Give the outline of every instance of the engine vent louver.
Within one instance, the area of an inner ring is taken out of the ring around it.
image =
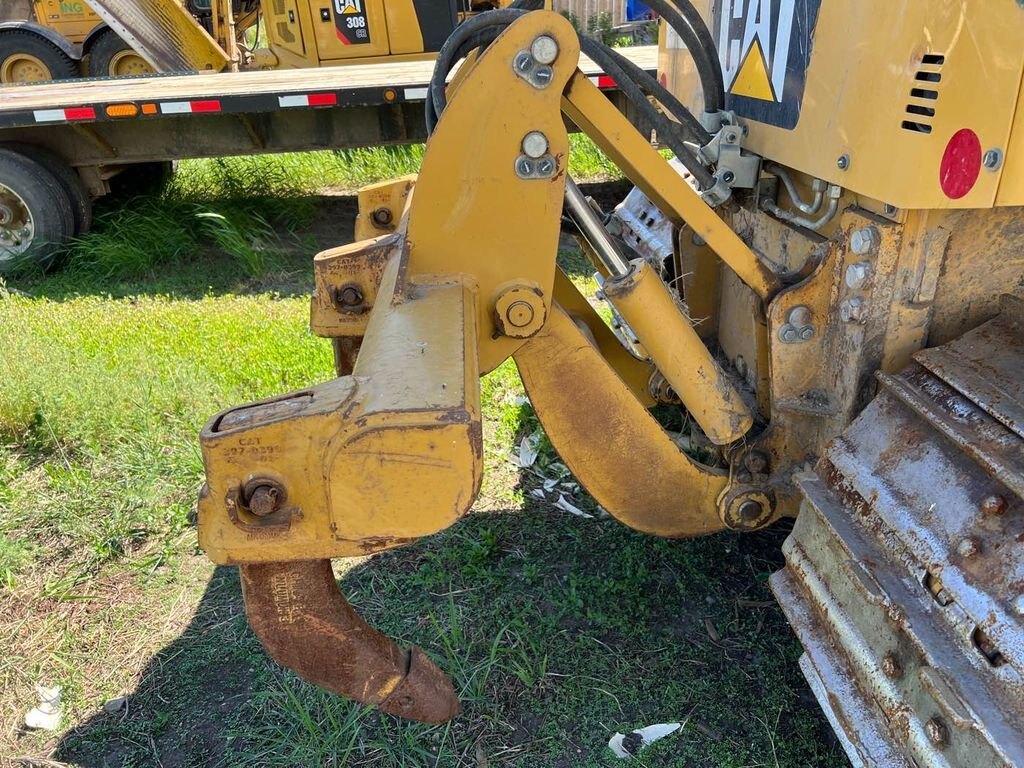
[[[941,69],[946,57],[941,54],[925,54],[922,59],[921,66],[915,75],[914,84],[910,92],[911,101],[906,105],[906,116],[901,125],[904,130],[917,133],[930,134],[932,130],[932,120],[936,113],[935,104],[939,95],[939,87],[942,77]]]

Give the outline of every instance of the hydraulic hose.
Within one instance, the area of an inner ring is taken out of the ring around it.
[[[446,103],[445,92],[447,76],[458,60],[458,53],[463,44],[482,31],[499,26],[503,29],[528,11],[523,9],[509,8],[484,12],[460,24],[445,42],[438,54],[430,82],[427,101],[426,118],[428,134],[433,132],[437,120]]]
[[[634,80],[628,76],[615,57],[607,48],[591,38],[580,37],[581,48],[584,53],[602,67],[606,73],[613,77],[622,91],[670,148],[679,160],[698,182],[702,189],[711,188],[715,183],[712,174],[683,142],[679,134],[679,125],[671,121],[656,109],[648,100]]]
[[[724,108],[725,99],[724,78],[715,43],[702,17],[689,0],[677,0],[678,4],[664,0],[651,0],[647,5],[653,10],[659,13],[681,38],[692,56],[701,82],[704,95],[705,111],[716,112]]]
[[[580,36],[581,50],[615,80],[626,97],[656,131],[704,190],[715,184],[712,174],[684,143],[688,137],[703,146],[711,139],[710,134],[684,105],[660,83],[616,51],[589,37]],[[507,9],[485,12],[461,24],[445,43],[440,52],[431,78],[425,112],[428,134],[432,132],[446,104],[447,77],[456,63],[477,48],[485,48],[510,24],[526,12],[542,5],[542,0],[518,0]],[[691,51],[700,76],[707,111],[716,111],[724,105],[721,68],[709,33],[700,16],[687,0],[682,0],[683,9],[679,10],[666,0],[653,0],[651,5],[682,38]],[[674,120],[668,119],[649,102],[648,94],[656,99]]]

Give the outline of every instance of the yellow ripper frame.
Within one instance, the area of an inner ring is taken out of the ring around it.
[[[721,444],[742,438],[753,419],[675,301],[652,300],[651,289],[625,284],[618,295],[640,297],[632,312],[669,339],[686,338],[684,352],[650,337],[651,364],[632,357],[555,265],[567,171],[568,138],[562,112],[587,132],[676,220],[691,225],[756,294],[766,300],[780,288],[777,278],[577,69],[579,42],[569,22],[554,12],[534,12],[513,23],[481,56],[463,66],[427,149],[420,174],[365,193],[360,232],[397,228],[394,233],[319,254],[310,327],[335,341],[339,378],[305,391],[226,411],[212,418],[200,435],[207,475],[199,512],[200,544],[215,562],[241,564],[249,618],[272,655],[304,676],[331,690],[404,716],[436,723],[457,712],[449,682],[418,649],[397,665],[397,646],[365,625],[337,593],[311,602],[305,590],[323,595],[324,559],[377,552],[444,529],[469,510],[478,491],[482,469],[479,377],[512,356],[552,443],[585,488],[615,517],[635,529],[662,536],[695,536],[723,529],[728,517],[755,503],[760,521],[772,517],[773,498],[734,487],[728,473],[699,464],[683,453],[646,410],[654,401],[647,385],[656,366],[693,383],[686,405]],[[539,36],[555,41],[558,56],[549,65],[528,58]],[[326,648],[361,664],[324,667]],[[633,282],[659,281],[641,262],[633,262]],[[294,648],[298,636],[306,638],[309,652]]]

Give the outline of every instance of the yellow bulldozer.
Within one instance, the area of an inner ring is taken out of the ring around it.
[[[854,764],[868,766],[1024,766],[1024,45],[1024,10],[1018,2],[965,3],[941,0],[647,0],[662,17],[661,77],[652,79],[554,14],[522,2],[477,16],[456,28],[439,53],[425,108],[430,135],[420,175],[362,191],[359,242],[317,254],[310,326],[335,344],[337,376],[317,386],[220,412],[201,431],[206,480],[199,504],[199,543],[216,563],[239,565],[249,622],[271,655],[317,685],[395,715],[434,723],[458,717],[458,701],[446,673],[421,649],[405,650],[367,625],[340,594],[329,560],[396,548],[450,526],[473,506],[482,473],[481,377],[511,356],[552,446],[595,500],[622,523],[652,536],[687,537],[755,530],[795,517],[772,588],[806,651],[799,664]],[[567,173],[569,123],[588,134],[636,186],[623,203],[606,212],[585,197]],[[675,155],[670,162],[577,69],[581,50],[615,79]],[[560,234],[566,229],[578,236],[612,312],[601,314],[555,264]],[[665,430],[655,413],[682,413],[685,435]]]
[[[431,58],[459,22],[479,10],[507,4],[507,0],[468,2],[448,0],[164,0],[33,0],[34,20],[0,22],[0,84],[69,79],[86,73],[90,77],[126,76],[183,71],[216,72],[228,70],[311,67]]]

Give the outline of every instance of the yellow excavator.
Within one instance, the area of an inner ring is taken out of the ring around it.
[[[509,4],[507,0],[325,0],[91,0],[33,0],[34,20],[0,22],[0,84],[68,79],[85,72],[89,77],[128,76],[165,72],[312,67],[384,61],[420,60],[432,57],[459,22],[480,10]]]
[[[310,326],[335,344],[337,376],[319,385],[219,413],[201,431],[206,480],[199,504],[199,542],[214,562],[239,565],[250,625],[273,657],[317,685],[398,716],[436,723],[458,716],[458,702],[446,673],[421,649],[405,650],[367,625],[340,594],[329,560],[396,548],[450,526],[470,509],[481,484],[482,440],[479,377],[512,357],[547,436],[580,483],[619,522],[653,536],[686,537],[761,529],[784,517],[797,518],[771,586],[806,651],[799,664],[855,766],[1024,766],[1024,372],[1024,10],[1012,0],[986,4],[935,0],[647,0],[663,19],[661,77],[649,78],[591,39],[581,39],[562,16],[520,2],[459,25],[440,51],[426,106],[430,137],[419,176],[377,185],[360,193],[360,241],[317,254]],[[568,174],[567,122],[583,130],[617,163],[636,189],[611,212],[586,199]],[[613,76],[676,156],[670,163],[576,69],[581,50]],[[610,325],[555,264],[561,231],[576,233],[616,319]],[[689,439],[666,431],[651,412],[656,404],[683,412]],[[699,461],[679,446],[700,446]]]

